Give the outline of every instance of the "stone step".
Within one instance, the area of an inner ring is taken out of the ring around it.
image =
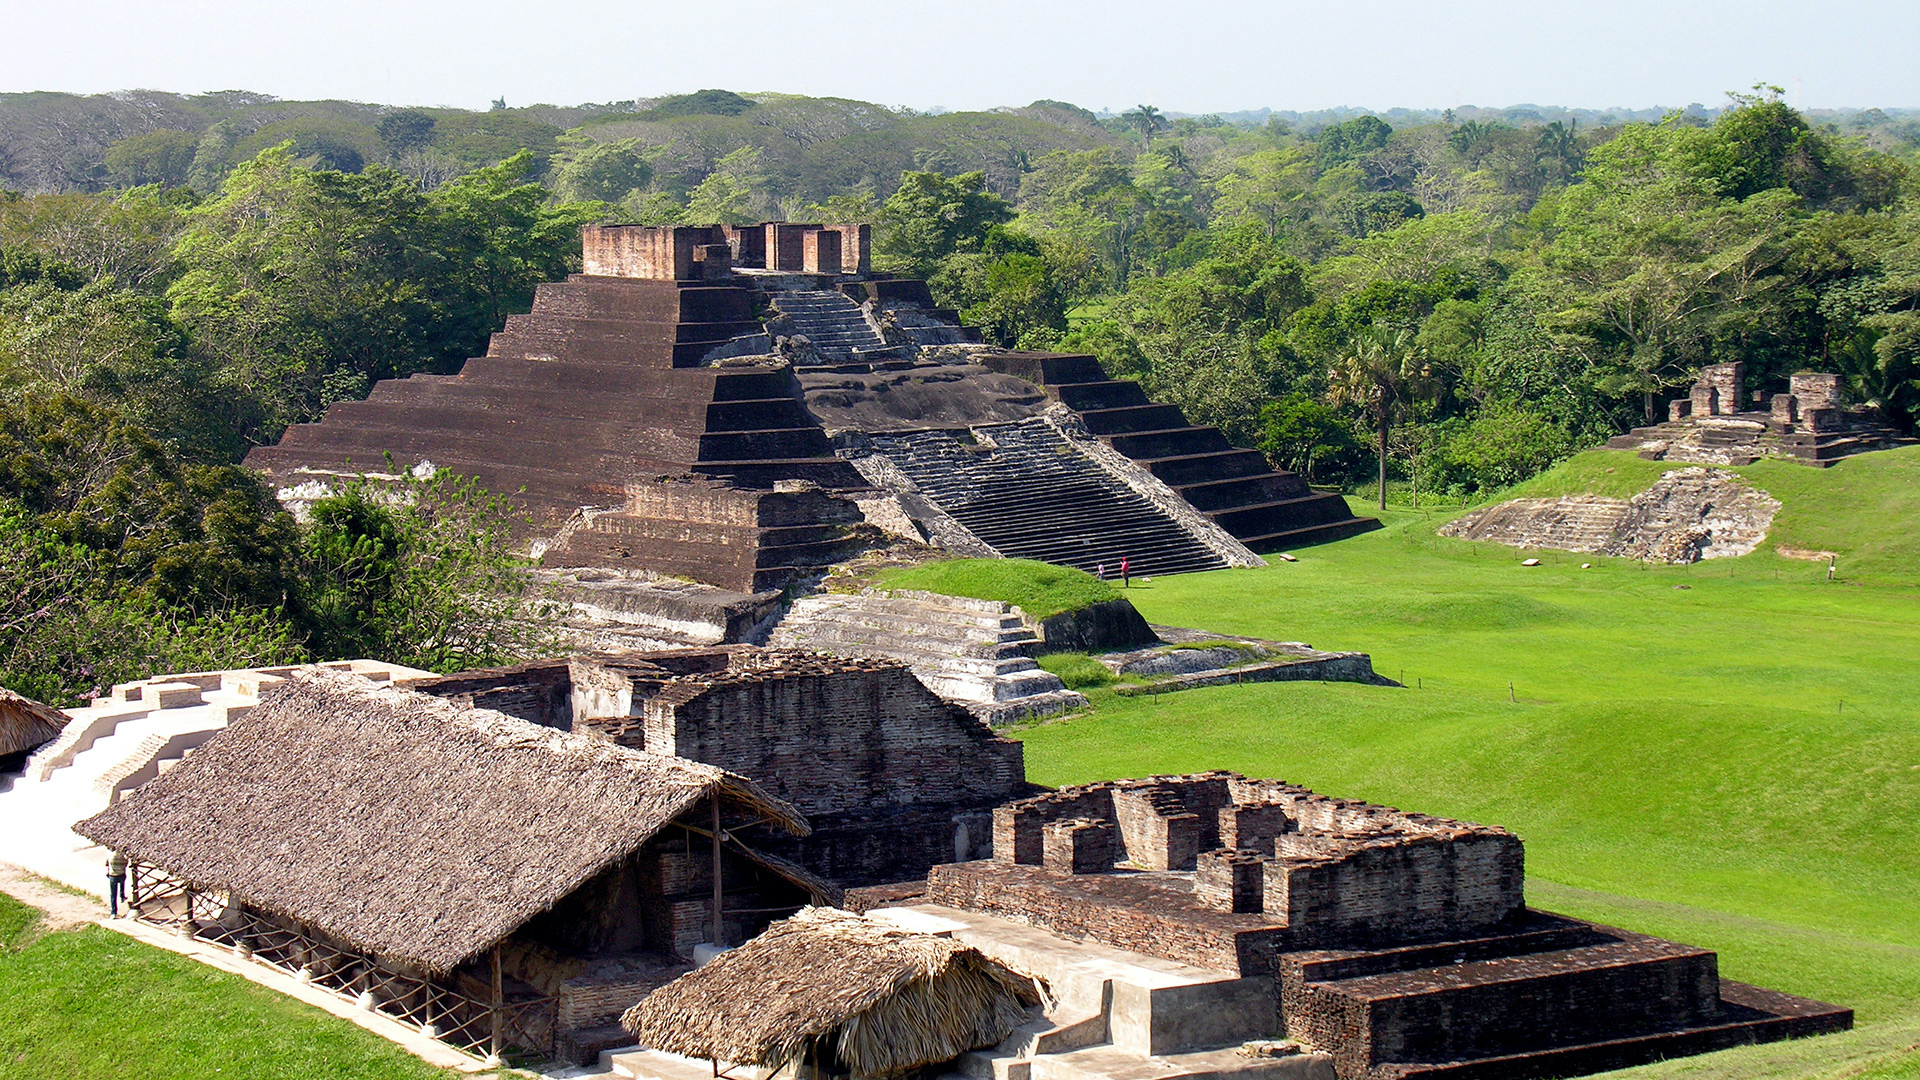
[[[1236,1046],[1174,1054],[1144,1056],[1106,1043],[1057,1055],[1046,1055],[1033,1059],[1029,1080],[1335,1080],[1336,1075],[1331,1056],[1304,1052],[1282,1057],[1252,1057],[1240,1054]]]
[[[971,1080],[1029,1080],[1031,1071],[1031,1061],[1024,1056],[1002,1052],[996,1049],[967,1051],[957,1060],[958,1074]]]
[[[1289,1031],[1311,1041],[1333,1043],[1340,1032],[1363,1031],[1366,1036],[1342,1054],[1370,1068],[1393,1062],[1429,1062],[1495,1056],[1650,1033],[1661,1028],[1709,1023],[1719,1016],[1719,995],[1716,958],[1710,951],[1623,932],[1596,944],[1302,984],[1306,993],[1287,1002]]]

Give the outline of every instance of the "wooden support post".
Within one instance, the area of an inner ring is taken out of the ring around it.
[[[502,1060],[503,1048],[503,1014],[504,998],[501,953],[500,947],[496,942],[491,951],[491,1059],[496,1062]]]
[[[721,818],[719,790],[717,784],[710,792],[712,833],[711,841],[713,884],[711,943],[717,947],[725,947],[723,920],[723,875],[721,837]]]

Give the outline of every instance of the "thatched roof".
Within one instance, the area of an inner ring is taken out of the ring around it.
[[[0,757],[29,751],[57,737],[70,719],[61,711],[0,687]]]
[[[743,778],[704,764],[632,749],[347,675],[316,671],[295,674],[176,768],[148,782],[74,831],[201,887],[231,889],[249,905],[307,923],[363,952],[446,971],[477,955],[636,849],[709,794],[798,835],[809,830],[795,810]]]
[[[904,930],[833,908],[809,908],[649,995],[623,1015],[622,1024],[646,1046],[681,1055],[771,1068],[815,1054],[834,1056],[857,1077],[881,1077],[953,1058],[966,1051],[999,1043],[1026,1018],[1025,1008],[1039,1001],[1035,984],[971,947],[947,938]]]

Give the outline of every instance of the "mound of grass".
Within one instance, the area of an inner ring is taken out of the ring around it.
[[[22,943],[28,931],[38,922],[39,911],[4,894],[0,894],[0,955]]]
[[[1117,588],[1083,571],[1025,559],[962,559],[928,563],[912,567],[891,569],[882,573],[878,582],[882,588],[918,590],[956,596],[1018,604],[1033,619],[1041,619],[1120,598]]]
[[[1740,469],[1785,502],[1780,526],[1795,542],[1841,550],[1841,581],[1826,582],[1824,565],[1758,554],[1673,568],[1560,552],[1535,552],[1542,565],[1525,569],[1520,551],[1435,536],[1442,515],[1386,513],[1386,530],[1297,552],[1300,562],[1164,578],[1130,597],[1148,621],[1371,653],[1376,669],[1407,688],[1316,683],[1243,684],[1137,698],[1094,687],[1090,715],[1022,731],[1030,777],[1047,785],[1222,767],[1415,810],[1509,826],[1526,840],[1531,903],[1719,950],[1724,976],[1856,1007],[1861,1029],[1848,1035],[1745,1049],[1634,1070],[1639,1076],[1752,1077],[1908,1076],[1920,1066],[1920,773],[1920,664],[1920,604],[1913,586],[1857,577],[1890,566],[1903,523],[1872,520],[1899,511],[1920,456],[1904,451],[1852,459],[1828,471],[1775,462]],[[1560,495],[1643,466],[1646,483],[1670,466],[1621,455],[1583,456],[1558,472],[1562,489],[1534,492]],[[1820,540],[1806,506],[1819,506],[1836,531]],[[1873,503],[1849,507],[1849,491]]]
[[[235,976],[96,926],[19,938],[22,931],[38,919],[34,909],[0,894],[0,942],[10,933],[25,944],[0,952],[0,1077],[115,1080],[135,1074],[146,1080],[287,1080],[406,1080],[451,1077],[355,1025]]]
[[[1778,546],[1838,553],[1843,577],[1856,581],[1920,584],[1920,446],[1845,458],[1824,470],[1774,459],[1729,469],[1783,503],[1759,555],[1769,554]],[[1593,450],[1578,455],[1490,500],[1587,494],[1627,499],[1649,488],[1664,472],[1688,466],[1681,463],[1643,460],[1625,451]]]
[[[1042,656],[1037,659],[1039,666],[1059,677],[1067,688],[1077,690],[1108,685],[1116,681],[1112,671],[1099,661],[1084,653],[1056,653]]]

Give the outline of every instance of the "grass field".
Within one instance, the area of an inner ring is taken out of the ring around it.
[[[1029,559],[953,559],[882,571],[878,583],[885,588],[917,590],[1010,603],[1020,606],[1027,615],[1038,620],[1119,598],[1119,591],[1111,584],[1081,570],[1031,560]]]
[[[1827,471],[1767,462],[1739,470],[1786,503],[1770,540],[1840,553],[1840,580],[1826,582],[1826,566],[1770,553],[1672,568],[1546,551],[1532,569],[1512,549],[1435,537],[1442,516],[1393,512],[1384,531],[1298,553],[1299,563],[1160,579],[1129,594],[1149,621],[1371,652],[1377,670],[1408,688],[1302,683],[1252,684],[1133,699],[1092,688],[1092,714],[1023,731],[1030,776],[1052,785],[1147,773],[1227,768],[1417,810],[1507,825],[1526,839],[1532,903],[1720,950],[1723,975],[1856,1007],[1860,1029],[1843,1036],[1729,1052],[1640,1070],[1656,1076],[1920,1077],[1920,587],[1920,449],[1855,458]],[[1530,483],[1522,494],[1632,493],[1670,466],[1594,452]]]
[[[212,1077],[257,1080],[409,1080],[455,1076],[432,1068],[367,1031],[255,984],[96,926],[51,933],[38,931],[35,910],[0,894],[0,1078],[24,1080],[207,1080]]]

